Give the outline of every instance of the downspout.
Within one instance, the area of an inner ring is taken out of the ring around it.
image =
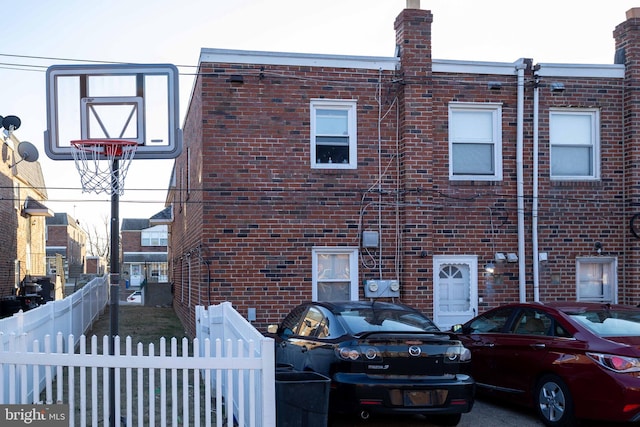
[[[533,165],[532,212],[532,250],[533,272],[533,286],[534,302],[539,302],[539,264],[538,227],[538,183],[539,165],[538,161],[539,145],[538,124],[539,126],[539,77],[535,75],[533,106]]]
[[[519,273],[519,288],[520,302],[526,302],[526,297],[525,240],[524,227],[524,193],[523,160],[524,154],[523,143],[524,100],[524,72],[527,66],[525,59],[520,59],[516,65],[517,73],[517,144],[516,148],[517,176],[517,212],[518,234],[518,251]]]

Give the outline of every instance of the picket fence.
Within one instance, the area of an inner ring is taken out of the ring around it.
[[[134,346],[129,336],[122,342],[120,337],[114,337],[114,355],[109,354],[109,337],[98,338],[64,332],[41,334],[17,328],[9,333],[1,332],[0,365],[0,404],[65,404],[69,406],[69,426],[109,426],[112,413],[119,426],[232,426],[268,427],[275,426],[275,381],[274,344],[272,339],[264,337],[226,302],[218,306],[196,307],[197,337],[190,344],[188,339],[161,339],[157,348],[152,342],[146,349],[140,342]],[[71,325],[72,330],[77,327],[75,320]]]

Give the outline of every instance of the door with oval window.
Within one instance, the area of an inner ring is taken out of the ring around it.
[[[443,330],[449,330],[452,325],[466,322],[476,315],[478,302],[477,293],[477,256],[434,256],[434,275],[433,279],[434,287],[434,310],[433,317],[436,324]]]

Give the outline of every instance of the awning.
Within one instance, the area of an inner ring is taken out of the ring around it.
[[[167,253],[124,253],[123,256],[123,263],[135,263],[166,262],[168,261],[168,257]]]
[[[59,254],[64,257],[65,256],[66,256],[67,249],[63,247],[57,247],[55,248],[46,248],[46,257],[54,257],[58,254]]]
[[[53,217],[55,213],[48,208],[42,203],[36,200],[29,196],[27,196],[24,203],[24,207],[23,212],[28,215],[33,216],[38,216]]]

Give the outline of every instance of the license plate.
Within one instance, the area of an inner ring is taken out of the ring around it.
[[[434,404],[433,399],[433,391],[404,391],[404,406],[431,406]]]

